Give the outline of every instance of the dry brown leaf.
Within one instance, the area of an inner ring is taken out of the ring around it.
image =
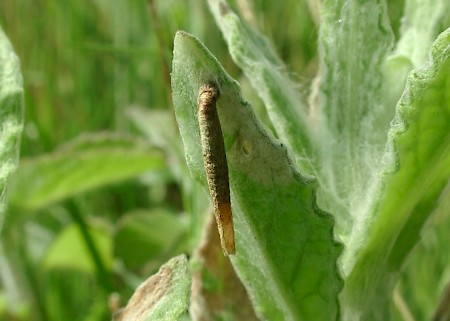
[[[220,244],[220,240],[215,221],[212,214],[205,226],[202,239],[198,247],[193,256],[192,261],[199,263],[197,267],[193,272],[192,288],[190,310],[191,316],[194,321],[210,321],[217,320],[221,317],[227,316],[227,320],[244,320],[248,321],[259,320],[256,316],[246,290],[237,276],[231,263],[228,257],[224,256]]]

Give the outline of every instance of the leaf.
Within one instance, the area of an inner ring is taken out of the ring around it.
[[[128,268],[133,269],[143,265],[153,258],[160,256],[170,249],[179,242],[185,230],[181,220],[171,213],[161,209],[150,211],[141,211],[123,216],[117,225],[117,229],[114,239],[114,248],[115,256],[120,258]]]
[[[19,61],[13,50],[12,46],[0,27],[0,231],[2,226],[4,212],[7,200],[7,187],[8,181],[12,173],[14,173],[18,165],[20,140],[23,126],[23,87]]]
[[[169,151],[174,154],[177,154],[178,149],[182,149],[177,142],[180,142],[177,131],[174,116],[170,110],[150,110],[145,108],[135,107],[129,107],[126,113],[134,126],[142,133],[152,146],[156,146]]]
[[[450,3],[445,0],[430,1],[412,0],[406,0],[405,5],[401,28],[401,37],[397,44],[394,56],[401,56],[410,60],[413,67],[418,68],[426,62],[429,48],[430,48],[434,40],[441,30],[439,29],[446,12],[450,9]]]
[[[401,36],[394,49],[385,62],[383,70],[384,74],[384,84],[385,101],[387,106],[394,106],[398,101],[404,89],[407,76],[410,71],[414,68],[418,68],[426,62],[429,49],[439,33],[441,32],[440,27],[441,24],[446,25],[445,20],[445,13],[450,11],[450,2],[445,0],[430,1],[412,0],[406,0],[401,27]]]
[[[313,120],[308,117],[304,99],[296,89],[297,85],[289,78],[284,64],[266,38],[243,23],[239,18],[229,7],[225,0],[208,0],[208,3],[217,23],[221,30],[227,43],[232,58],[242,69],[265,104],[270,119],[280,139],[292,148],[301,169],[312,175],[317,169],[312,161],[315,157],[315,152],[313,148],[313,133],[310,124]]]
[[[318,178],[320,185],[319,205],[335,214],[338,234],[345,240],[353,228],[353,223],[359,216],[364,215],[364,202],[373,195],[368,191],[386,143],[386,133],[393,116],[393,106],[384,104],[382,65],[392,45],[393,37],[388,18],[385,0],[365,1],[350,0],[346,1],[324,0],[322,4],[322,9],[319,40],[320,56],[320,94],[319,117],[321,121],[320,128],[320,170]]]
[[[196,244],[201,236],[203,222],[205,221],[204,214],[208,206],[206,195],[205,191],[199,188],[197,181],[191,179],[188,168],[186,164],[182,143],[173,111],[147,110],[135,107],[131,107],[127,109],[127,114],[134,126],[142,133],[152,146],[156,146],[164,150],[170,165],[169,170],[172,178],[181,186],[180,190],[182,194],[183,206],[189,220],[189,231],[190,243]]]
[[[85,244],[85,242],[78,226],[71,224],[60,232],[49,248],[44,258],[43,264],[46,269],[53,269],[57,268],[62,269],[64,268],[75,269],[91,273],[95,273],[96,269],[94,262],[92,260],[92,256]],[[112,239],[110,234],[103,229],[97,228],[90,228],[89,232],[93,240],[94,244],[107,268],[111,269],[113,264],[112,247]]]
[[[256,315],[246,290],[237,276],[228,257],[224,257],[221,248],[219,235],[214,217],[212,213],[204,226],[204,232],[202,240],[195,252],[191,261],[191,266],[194,266],[193,271],[192,289],[190,309],[190,313],[194,321],[225,320],[236,320],[257,321],[259,320]]]
[[[222,127],[228,163],[236,239],[236,255],[231,258],[232,263],[252,299],[256,312],[260,318],[270,320],[335,320],[338,315],[337,295],[341,288],[341,281],[335,264],[342,247],[333,238],[333,218],[315,206],[315,183],[311,178],[301,175],[293,165],[284,146],[263,128],[255,116],[249,104],[241,99],[239,86],[224,70],[208,50],[195,37],[183,32],[178,32],[175,37],[172,79],[173,100],[178,124],[185,148],[186,159],[192,175],[205,184],[199,129],[196,114],[199,85],[212,81],[218,84],[220,91],[217,107]]]
[[[350,310],[357,307],[363,311],[363,320],[384,320],[379,311],[379,293],[387,293],[392,287],[398,272],[403,265],[407,255],[419,240],[422,228],[439,202],[439,198],[450,178],[450,45],[450,28],[438,37],[431,50],[430,61],[424,68],[414,71],[409,75],[405,91],[396,109],[396,116],[389,132],[387,146],[379,175],[380,179],[376,188],[376,195],[381,195],[371,203],[371,212],[359,222],[359,227],[349,240],[349,248],[342,260],[345,271],[351,271],[344,289],[343,301]]]
[[[86,191],[90,189],[96,188],[134,177],[148,170],[160,171],[165,169],[164,160],[160,151],[149,147],[133,138],[107,134],[98,134],[96,135],[85,135],[68,145],[53,153],[32,159],[26,159],[22,162],[12,189],[11,202],[16,207],[29,210],[37,210],[53,203]]]
[[[172,259],[161,267],[158,273],[147,279],[135,292],[124,309],[114,316],[113,321],[178,321],[186,310],[188,306],[191,282],[187,258],[183,255]]]
[[[440,320],[432,318],[437,310],[438,304],[445,296],[445,287],[450,281],[450,253],[447,249],[450,242],[450,207],[450,185],[448,185],[436,212],[424,228],[424,232],[420,242],[414,250],[408,260],[407,264],[399,282],[401,293],[414,316],[419,320]]]

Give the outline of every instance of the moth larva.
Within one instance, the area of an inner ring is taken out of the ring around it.
[[[235,247],[234,232],[231,208],[228,170],[224,142],[220,123],[216,107],[216,103],[220,94],[218,87],[213,82],[200,86],[198,101],[198,119],[200,131],[202,151],[205,170],[210,193],[213,203],[214,212],[219,232],[222,248],[226,256],[227,255],[235,254]]]

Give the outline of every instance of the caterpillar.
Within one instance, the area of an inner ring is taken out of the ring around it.
[[[200,131],[203,160],[206,175],[210,194],[213,204],[214,213],[218,228],[222,248],[226,256],[235,254],[235,240],[231,206],[229,182],[228,169],[223,136],[216,106],[217,101],[220,95],[219,87],[214,83],[208,83],[202,85],[199,90],[198,101],[198,120]]]

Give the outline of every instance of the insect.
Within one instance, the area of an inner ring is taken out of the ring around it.
[[[222,131],[216,107],[216,103],[220,95],[220,91],[215,83],[207,83],[200,87],[198,99],[198,119],[200,131],[203,160],[209,189],[213,204],[214,212],[219,232],[222,248],[226,256],[235,254],[235,247],[234,230],[232,216],[227,162]]]

